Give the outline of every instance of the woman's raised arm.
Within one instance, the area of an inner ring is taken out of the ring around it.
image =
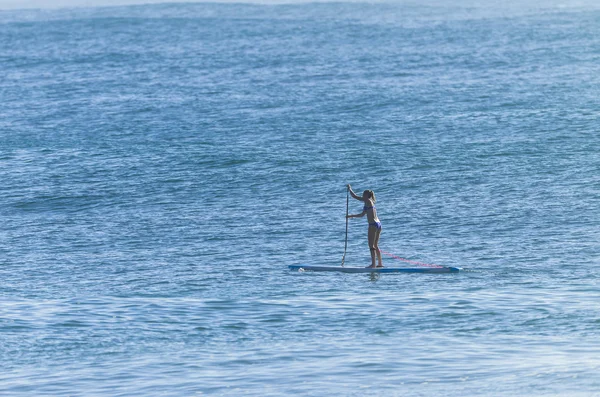
[[[348,184],[347,187],[350,194],[353,198],[360,201],[364,201],[362,197],[361,196],[357,196],[353,191],[350,184]]]

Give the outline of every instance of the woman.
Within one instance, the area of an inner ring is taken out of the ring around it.
[[[366,214],[369,223],[368,234],[368,240],[371,254],[372,264],[367,268],[383,267],[381,251],[379,250],[378,243],[382,228],[381,223],[378,218],[375,206],[376,199],[373,190],[364,190],[362,197],[355,194],[352,189],[349,183],[347,187],[350,194],[354,199],[364,202],[363,211],[359,214],[351,215],[347,215],[347,218],[353,218],[362,217]],[[376,256],[379,264],[376,267]]]

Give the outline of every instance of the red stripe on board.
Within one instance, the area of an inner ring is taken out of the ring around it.
[[[405,258],[399,257],[395,255],[381,250],[382,253],[391,257],[398,260],[416,265],[429,267],[438,268],[443,268],[443,266],[432,264],[422,263],[424,262],[413,261]]]

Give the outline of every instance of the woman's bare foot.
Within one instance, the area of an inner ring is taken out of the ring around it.
[[[365,268],[375,268],[378,266],[372,265],[368,266]]]

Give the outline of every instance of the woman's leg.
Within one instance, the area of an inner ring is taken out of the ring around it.
[[[374,246],[378,261],[378,267],[383,267],[382,259],[382,255],[380,250],[378,246],[379,239],[382,229],[380,228],[376,229],[376,230],[374,242]]]
[[[376,267],[376,238],[378,230],[377,228],[370,226],[369,225],[368,232],[368,240],[372,263],[370,267]]]

